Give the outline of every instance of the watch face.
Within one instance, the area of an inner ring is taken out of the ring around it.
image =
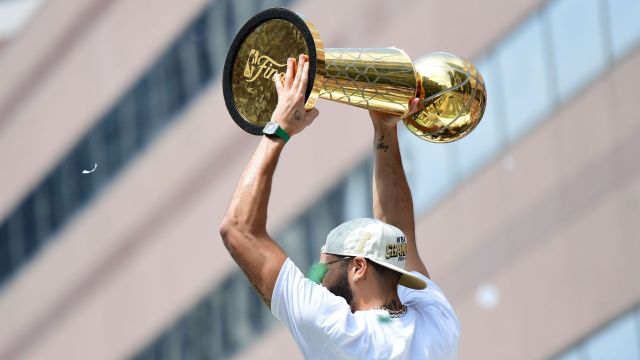
[[[263,133],[268,134],[275,134],[276,130],[277,130],[278,124],[274,122],[270,122],[266,124],[263,130]]]

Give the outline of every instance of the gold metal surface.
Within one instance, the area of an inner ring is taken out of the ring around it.
[[[404,119],[405,124],[412,133],[428,141],[435,142],[449,142],[457,140],[465,136],[476,127],[483,115],[486,104],[487,93],[482,77],[473,64],[448,53],[433,53],[417,60],[415,64],[418,75],[418,90],[417,95],[425,106],[424,110]]]
[[[286,70],[286,64],[289,57],[297,58],[301,54],[310,54],[303,36],[298,28],[288,21],[280,19],[272,19],[259,24],[245,39],[240,47],[233,66],[232,79],[232,91],[235,104],[240,114],[248,121],[259,126],[263,126],[270,121],[271,116],[277,104],[277,95],[273,82],[274,73],[280,73],[283,78]],[[322,74],[324,65],[324,54],[321,42],[317,36],[316,44],[316,51],[317,69],[323,69],[318,73]],[[314,107],[319,91],[319,87],[313,89],[310,97],[305,105],[308,110]],[[318,36],[312,24],[306,23],[310,30]],[[316,74],[316,81],[323,78]]]
[[[407,113],[409,101],[418,96],[425,107],[422,111],[404,119],[404,123],[411,132],[425,140],[433,142],[450,142],[462,138],[477,126],[482,117],[486,103],[486,90],[481,76],[472,64],[454,55],[446,53],[432,53],[416,61],[415,67],[408,56],[401,50],[394,48],[360,49],[342,49],[326,48],[325,53],[325,75],[319,96],[325,99],[402,116]]]
[[[359,107],[381,111],[401,116],[408,129],[422,139],[433,142],[451,142],[464,137],[475,128],[482,118],[486,104],[487,93],[482,77],[473,64],[454,55],[446,53],[431,53],[417,60],[414,64],[405,52],[396,48],[363,48],[325,49],[316,28],[309,22],[303,19],[312,36],[316,53],[316,71],[311,93],[305,105],[306,110],[313,108],[318,97]],[[262,127],[269,121],[277,103],[277,95],[272,79],[275,72],[285,76],[287,58],[309,53],[303,34],[293,23],[279,18],[265,21],[254,28],[241,44],[233,65],[231,78],[233,99],[236,108],[244,120]],[[424,106],[424,110],[407,117],[409,101],[418,96]]]
[[[398,115],[403,115],[408,109],[408,104],[416,92],[416,75],[410,58],[404,51],[394,48],[360,49],[329,49],[325,50],[325,72],[319,96],[326,99],[364,108],[387,112]]]

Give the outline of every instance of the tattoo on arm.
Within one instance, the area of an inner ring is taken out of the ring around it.
[[[301,121],[302,120],[302,116],[300,112],[297,109],[294,114],[294,118],[298,121]]]
[[[271,300],[261,292],[257,286],[251,281],[250,281],[254,289],[262,301],[267,307],[271,308]]]
[[[271,299],[262,292],[259,288],[251,279],[245,271],[245,274],[253,287],[255,291],[260,298],[263,303],[270,309],[271,307]],[[240,265],[241,264],[237,256],[232,252],[230,252],[231,256],[238,265]]]
[[[385,152],[387,152],[389,145],[384,143],[383,141],[384,139],[384,135],[381,135],[376,146],[376,150],[382,150]]]

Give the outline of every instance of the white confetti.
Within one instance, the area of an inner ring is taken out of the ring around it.
[[[476,304],[482,308],[487,309],[492,309],[498,306],[500,302],[500,294],[498,289],[493,285],[485,283],[479,286],[476,291],[475,298]]]
[[[83,169],[82,174],[88,174],[94,172],[97,168],[97,163],[94,163],[94,168],[91,170],[84,170]]]

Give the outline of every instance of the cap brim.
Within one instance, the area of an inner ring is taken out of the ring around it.
[[[396,271],[402,274],[399,280],[399,284],[408,288],[419,290],[425,289],[427,287],[427,283],[419,277],[399,267],[380,261],[374,259],[368,258],[368,260],[372,261],[380,265],[395,271]]]

